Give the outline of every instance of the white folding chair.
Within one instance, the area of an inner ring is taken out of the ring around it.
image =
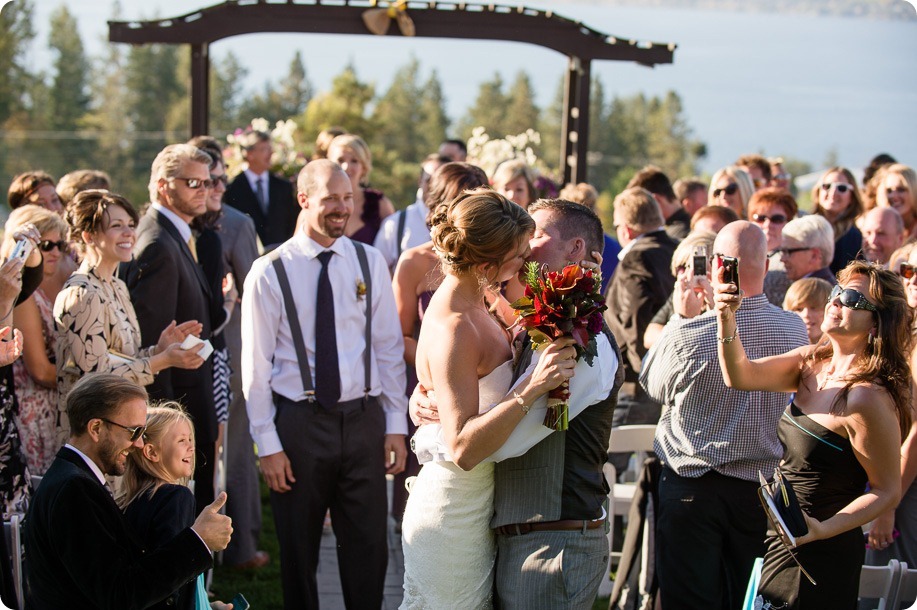
[[[906,604],[910,602],[915,602],[907,610],[917,610],[917,569],[908,569],[906,563],[902,562],[901,581],[899,587],[898,604]]]
[[[6,549],[11,557],[11,565],[14,588],[19,608],[24,608],[22,561],[21,520],[20,515],[12,514],[10,521],[4,521],[3,525],[4,537],[6,545]]]
[[[898,597],[902,576],[902,564],[897,560],[893,559],[885,566],[874,566],[864,565],[861,570],[858,595],[862,599],[879,599],[877,610],[897,610],[899,606]]]
[[[626,425],[610,430],[609,450],[616,453],[630,453],[635,454],[631,461],[635,471],[641,467],[648,454],[652,452],[656,425]],[[610,524],[608,535],[609,555],[609,569],[612,556],[621,556],[618,552],[612,553],[612,548],[614,533],[614,516],[627,516],[636,491],[636,483],[617,483],[618,474],[613,464],[607,461],[603,468],[604,474],[609,484],[610,490],[608,497],[608,517]],[[605,577],[600,585],[599,596],[610,596],[613,586],[612,580]],[[644,548],[643,561],[647,560],[646,556],[647,538],[644,534],[643,544]]]

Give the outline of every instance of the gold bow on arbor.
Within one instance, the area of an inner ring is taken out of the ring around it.
[[[395,2],[389,2],[387,8],[379,8],[369,9],[363,12],[362,17],[364,23],[369,31],[376,35],[385,35],[389,28],[392,20],[396,21],[402,35],[411,37],[415,35],[415,27],[413,22],[406,12],[406,0],[399,0]]]

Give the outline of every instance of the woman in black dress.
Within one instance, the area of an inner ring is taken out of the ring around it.
[[[719,360],[728,386],[745,390],[797,392],[778,424],[778,433],[785,448],[779,471],[795,487],[808,527],[808,533],[797,540],[793,554],[817,584],[813,585],[801,572],[791,553],[775,535],[769,538],[758,593],[766,607],[781,608],[856,608],[859,573],[866,552],[860,527],[896,505],[901,494],[899,445],[910,424],[908,355],[912,314],[899,279],[893,272],[856,260],[838,274],[838,283],[826,307],[822,338],[817,345],[802,347],[779,356],[750,361],[745,354],[733,314],[742,301],[733,284],[724,284],[719,270],[715,294],[718,317]]]

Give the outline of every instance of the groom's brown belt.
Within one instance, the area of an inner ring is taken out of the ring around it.
[[[596,520],[563,520],[544,522],[538,522],[511,524],[505,525],[493,529],[496,534],[511,536],[527,534],[534,531],[553,531],[586,530],[595,529],[603,526],[605,519],[600,519]]]

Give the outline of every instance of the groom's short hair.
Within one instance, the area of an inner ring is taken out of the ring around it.
[[[602,253],[604,246],[604,235],[601,221],[594,211],[581,204],[562,199],[538,199],[527,208],[530,214],[540,210],[554,211],[558,220],[557,227],[562,239],[567,240],[577,237],[584,238],[587,252],[597,251]]]

